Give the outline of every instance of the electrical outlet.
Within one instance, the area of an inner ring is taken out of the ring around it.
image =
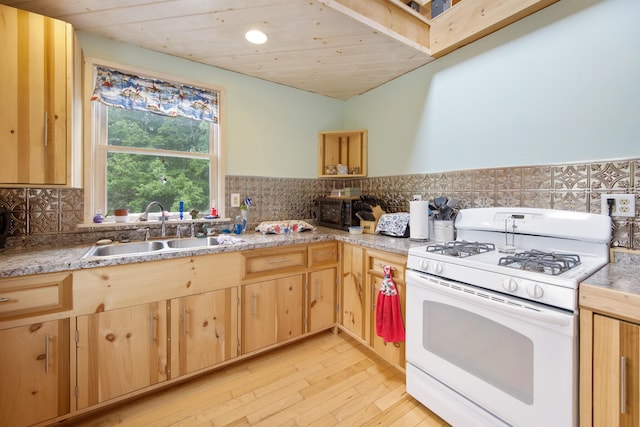
[[[411,200],[416,201],[421,201],[422,199],[422,195],[418,194],[414,194],[416,195],[413,195],[413,199]]]
[[[231,207],[240,207],[240,194],[238,193],[231,193]]]
[[[635,194],[603,194],[601,197],[601,204],[602,214],[609,215],[610,209],[609,201],[612,201],[611,212],[611,216],[616,217],[635,217]]]

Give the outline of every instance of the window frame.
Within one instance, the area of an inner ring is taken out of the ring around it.
[[[95,67],[100,66],[128,73],[218,92],[218,123],[211,125],[213,131],[209,139],[209,153],[187,153],[145,148],[127,147],[108,145],[107,136],[106,116],[108,107],[97,101],[86,101],[90,104],[85,105],[84,125],[84,223],[91,223],[96,211],[101,210],[106,216],[108,207],[106,205],[106,178],[107,166],[106,161],[108,152],[123,152],[135,154],[168,156],[209,159],[210,169],[209,201],[215,203],[220,217],[225,217],[225,191],[223,160],[224,99],[224,93],[221,88],[175,76],[152,72],[96,59],[86,58],[84,65],[84,100],[90,100],[96,80]]]

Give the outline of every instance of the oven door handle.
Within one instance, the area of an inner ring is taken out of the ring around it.
[[[426,286],[430,289],[439,291],[455,298],[460,298],[476,304],[481,305],[499,312],[508,312],[523,318],[563,327],[571,326],[571,315],[549,312],[544,312],[528,308],[522,305],[514,304],[509,303],[507,298],[500,297],[496,300],[492,299],[490,292],[479,290],[477,291],[468,287],[456,286],[457,287],[449,286],[447,282],[437,281],[427,276],[412,271],[408,271],[406,281],[409,286],[411,279],[418,281],[418,286]]]

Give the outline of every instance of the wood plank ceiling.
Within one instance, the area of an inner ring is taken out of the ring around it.
[[[430,62],[432,58],[427,50],[417,43],[405,43],[390,30],[355,19],[341,7],[340,1],[319,0],[8,0],[0,0],[4,4],[69,22],[78,30],[175,56],[333,98],[345,100],[366,92]],[[249,29],[260,29],[270,38],[264,45],[252,45],[243,36]],[[365,0],[370,5],[386,6],[381,1]]]

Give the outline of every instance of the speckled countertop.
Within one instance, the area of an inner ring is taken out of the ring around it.
[[[97,259],[83,258],[94,247],[90,245],[31,249],[0,249],[0,277],[11,277],[115,265],[136,263],[218,253],[274,247],[294,244],[311,243],[332,240],[336,240],[360,245],[368,248],[377,249],[402,255],[407,255],[410,247],[425,245],[427,242],[417,242],[404,238],[397,238],[368,234],[356,235],[341,231],[328,228],[319,227],[314,231],[276,235],[265,235],[258,233],[249,233],[241,235],[242,242],[229,245],[219,245],[194,249],[166,250],[134,255],[108,257]]]
[[[601,269],[582,283],[579,289],[579,304],[581,308],[636,323],[640,323],[640,254],[636,251],[614,251],[612,262]]]
[[[613,261],[585,280],[584,284],[605,288],[614,291],[640,295],[640,253],[620,252],[614,252]]]

